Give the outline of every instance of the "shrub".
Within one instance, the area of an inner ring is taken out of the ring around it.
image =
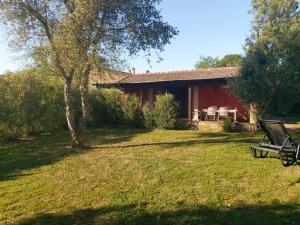
[[[178,113],[179,105],[175,100],[174,96],[171,94],[165,93],[167,94],[156,96],[156,100],[154,106],[154,119],[156,127],[160,129],[174,129],[176,125]]]
[[[16,140],[20,135],[22,132],[16,128],[13,128],[2,126],[0,128],[0,143],[5,143],[7,142]]]
[[[105,101],[107,117],[106,119],[106,123],[113,125],[119,124],[122,120],[123,116],[123,112],[121,107],[122,103],[122,97],[120,91],[116,89],[104,89],[103,92]]]
[[[0,142],[4,142],[15,139],[22,136],[27,136],[47,131],[52,131],[56,129],[66,129],[65,109],[63,89],[62,83],[57,79],[48,77],[37,70],[29,70],[27,71],[7,74],[0,77]],[[113,126],[120,126],[124,125],[133,127],[137,127],[141,125],[141,111],[138,106],[138,99],[134,96],[125,95],[116,89],[92,89],[89,94],[91,109],[91,117],[88,125],[95,127],[104,125]],[[81,107],[80,98],[80,93],[75,88],[72,93],[74,97],[75,120],[79,119]]]
[[[99,126],[103,125],[110,126],[120,126],[124,125],[132,127],[136,127],[140,126],[141,122],[141,113],[138,107],[138,99],[136,96],[132,96],[123,94],[117,89],[97,89],[90,92],[91,116],[91,120],[89,124],[91,126]]]
[[[232,132],[233,130],[233,125],[231,121],[231,118],[227,117],[225,118],[224,118],[223,122],[222,127],[225,132]]]
[[[153,105],[152,105],[147,102],[142,108],[143,118],[143,126],[146,128],[151,129],[155,128],[154,112],[154,108]]]
[[[97,127],[103,125],[104,125],[109,121],[106,121],[108,117],[107,112],[107,108],[105,102],[105,98],[102,90],[100,89],[92,89],[90,92],[89,96],[90,100],[90,104],[91,108],[90,107],[91,113],[91,117],[88,125],[93,127]]]
[[[141,113],[138,106],[138,99],[136,96],[130,95],[124,95],[123,97],[123,101],[121,105],[122,110],[123,114],[123,117],[125,125],[128,125],[132,127],[139,127],[141,124]]]
[[[4,129],[1,128],[0,131],[0,144],[3,143],[7,142],[8,141],[7,136],[7,134]]]
[[[31,70],[12,74],[3,75],[0,79],[0,129],[2,130],[1,139],[3,140],[16,138],[20,136],[24,136],[63,127],[65,126],[65,119],[63,93],[63,88],[58,80],[51,80],[46,77],[41,75],[35,70]]]

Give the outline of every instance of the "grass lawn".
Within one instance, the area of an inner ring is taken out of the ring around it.
[[[73,150],[69,148],[68,133],[58,133],[54,135],[39,137],[33,140],[0,147],[0,224],[32,224],[55,225],[84,224],[186,224],[225,225],[300,224],[300,166],[283,167],[276,157],[264,159],[253,159],[248,150],[251,145],[258,142],[260,135],[248,133],[207,133],[196,131],[167,131],[121,130],[101,129],[86,132],[90,148],[82,150]]]

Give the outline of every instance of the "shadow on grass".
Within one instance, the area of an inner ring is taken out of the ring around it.
[[[20,176],[27,175],[29,171],[25,171],[45,165],[52,164],[68,156],[79,154],[92,150],[92,148],[74,149],[70,148],[70,140],[68,132],[60,132],[55,134],[47,136],[42,136],[30,141],[23,141],[5,146],[0,146],[0,181],[14,179]],[[117,143],[130,140],[133,137],[140,133],[147,132],[146,130],[120,130],[105,129],[101,130],[90,130],[86,132],[86,141],[88,142],[97,139],[98,144],[103,145],[113,143]]]
[[[278,204],[258,206],[252,205],[239,206],[239,207],[224,209],[211,208],[206,206],[200,206],[193,208],[181,208],[177,210],[158,212],[149,212],[145,208],[147,204],[145,204],[144,207],[133,205],[106,207],[95,209],[85,209],[73,211],[69,214],[39,214],[35,217],[21,220],[18,225],[53,225],[90,224],[112,225],[137,224],[160,224],[158,225],[177,224],[218,225],[223,225],[227,224],[234,225],[252,225],[256,224],[263,225],[284,225],[299,224],[300,220],[299,204]]]
[[[258,143],[260,139],[256,136],[250,137],[245,137],[245,134],[242,135],[236,134],[237,135],[225,133],[202,133],[199,135],[199,139],[189,139],[185,141],[171,141],[165,142],[161,141],[157,142],[148,142],[135,144],[115,145],[114,146],[114,147],[125,148],[140,147],[155,146],[161,146],[169,148],[176,147],[186,147],[194,145],[203,144],[222,144],[235,143],[252,144],[256,144]],[[95,147],[99,149],[104,149],[111,148],[111,146],[103,146],[97,147],[99,146]]]

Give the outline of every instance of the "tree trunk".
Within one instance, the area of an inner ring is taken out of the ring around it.
[[[250,116],[249,120],[250,128],[251,131],[258,131],[257,116],[257,108],[255,103],[250,103],[250,110],[249,114]]]
[[[83,74],[80,84],[80,90],[81,102],[82,114],[81,118],[79,121],[78,128],[78,132],[81,134],[85,131],[89,117],[90,113],[89,101],[88,97],[89,79],[90,68],[88,65],[88,67]]]
[[[83,145],[83,143],[81,139],[81,133],[79,132],[78,131],[74,117],[74,110],[72,98],[72,77],[67,77],[66,79],[65,77],[64,92],[64,97],[66,109],[66,118],[69,130],[71,135],[72,143],[72,147],[82,147]]]

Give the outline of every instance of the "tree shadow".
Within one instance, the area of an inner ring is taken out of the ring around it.
[[[52,164],[57,162],[64,158],[72,155],[81,154],[94,149],[92,148],[72,149],[70,146],[70,140],[68,132],[59,132],[51,135],[40,136],[32,140],[22,141],[4,146],[0,146],[0,181],[15,179],[18,177],[30,174],[29,170],[46,165]],[[142,132],[148,132],[145,130],[124,130],[102,129],[100,130],[90,130],[86,132],[86,139],[87,143],[97,138],[97,143],[100,145],[113,144],[130,140],[132,138]]]
[[[108,128],[106,129],[98,129],[90,130],[86,131],[85,138],[87,142],[92,143],[92,145],[106,145],[115,144],[128,141],[132,139],[134,137],[140,134],[143,134],[151,132],[151,130],[143,129],[112,129]]]
[[[162,146],[167,148],[180,147],[187,147],[195,145],[206,144],[221,144],[234,143],[253,144],[257,144],[260,139],[253,135],[253,137],[245,136],[245,134],[238,134],[218,133],[202,133],[195,137],[198,139],[190,139],[183,141],[171,141],[165,142],[161,141],[157,142],[147,142],[135,144],[115,145],[114,146],[114,147],[118,148],[128,148],[137,147],[158,146]],[[112,147],[110,146],[101,146],[99,147],[97,146],[98,149],[107,149]]]
[[[236,207],[224,208],[210,207],[203,205],[192,207],[179,206],[178,209],[167,211],[155,211],[147,209],[147,204],[145,203],[141,205],[126,205],[97,208],[91,208],[76,210],[68,214],[39,214],[34,217],[20,220],[16,225],[51,225],[53,224],[58,225],[85,224],[94,225],[92,224],[111,225],[138,224],[154,224],[165,225],[169,224],[180,225],[186,224],[209,225],[223,225],[227,224],[234,225],[251,225],[255,224],[260,225],[274,225],[299,224],[300,220],[300,204],[282,204],[276,203],[268,205],[241,205]]]

